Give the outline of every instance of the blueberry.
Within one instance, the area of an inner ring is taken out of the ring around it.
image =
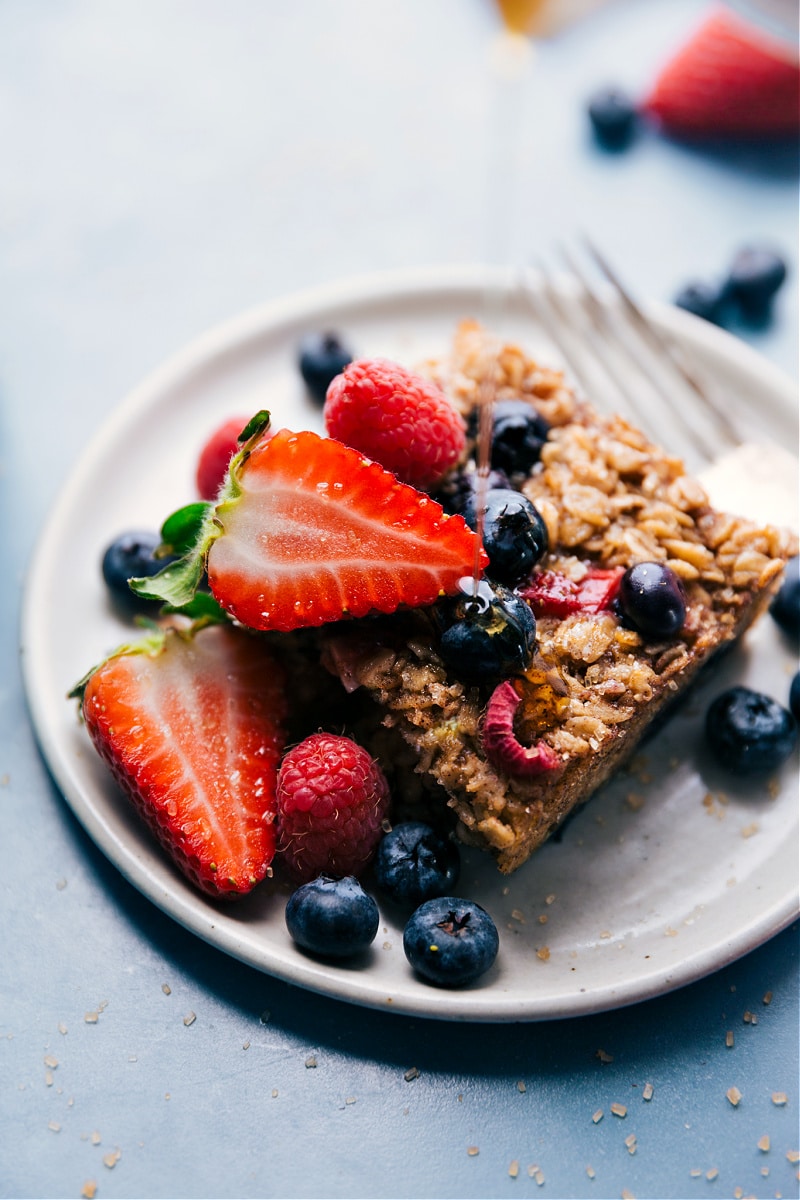
[[[470,983],[486,972],[494,963],[499,947],[499,938],[496,926],[490,915],[478,904],[452,897],[444,897],[429,900],[416,909],[406,924],[403,936],[403,948],[409,963],[427,981],[449,987],[455,987]]]
[[[622,577],[618,596],[619,604],[625,616],[638,632],[650,638],[669,638],[678,633],[684,624],[686,613],[685,595],[679,578],[669,567],[657,562],[638,563],[626,571]]]
[[[788,561],[785,568],[783,581],[770,607],[771,615],[784,631],[795,638],[800,636],[800,558],[794,557]]]
[[[286,907],[285,917],[288,930],[294,941],[302,948],[314,954],[330,958],[350,957],[366,949],[376,937],[379,921],[379,911],[375,900],[366,893],[354,877],[348,876],[341,879],[332,879],[323,875],[299,887],[291,896]]]
[[[696,316],[715,324],[720,324],[724,321],[726,302],[726,289],[713,283],[701,281],[692,281],[684,286],[677,294],[674,301],[675,305]]]
[[[488,682],[524,669],[530,659],[535,640],[535,619],[529,605],[508,588],[482,579],[474,595],[472,578],[466,577],[460,581],[460,593],[439,605],[438,616],[443,631],[440,642],[440,655],[459,678],[475,683]]]
[[[162,540],[158,533],[151,531],[129,531],[116,538],[105,550],[102,560],[102,574],[109,591],[117,598],[132,604],[140,603],[128,586],[128,580],[134,577],[149,577],[154,575],[164,567],[169,560],[165,558],[156,558],[155,553]]]
[[[519,473],[527,475],[540,457],[541,450],[549,430],[548,422],[530,404],[522,400],[499,400],[494,405],[492,429],[491,466],[511,476]]]
[[[761,322],[769,317],[773,300],[786,278],[787,270],[785,262],[782,257],[769,247],[756,245],[742,248],[736,255],[731,266],[727,281],[728,293],[738,306],[742,316],[747,320]]]
[[[638,117],[636,104],[624,91],[617,87],[606,87],[596,91],[589,99],[587,106],[587,112],[595,138],[602,147],[609,150],[620,150],[626,148],[632,141],[636,130]]]
[[[739,685],[727,691],[716,698],[709,708],[706,717],[706,736],[712,752],[724,766],[735,772],[747,775],[767,772],[777,767],[790,755],[797,739],[797,723],[791,713],[770,697]]]
[[[395,827],[383,837],[378,847],[375,862],[375,874],[378,885],[395,903],[416,906],[422,902],[447,893],[457,881],[460,871],[460,855],[455,843],[439,834],[430,826],[421,822],[406,822]]]
[[[532,503],[522,493],[509,489],[491,489],[486,494],[484,511],[483,546],[491,561],[487,572],[492,578],[512,587],[526,579],[547,550],[548,542],[547,530],[541,515]],[[476,497],[472,497],[463,514],[471,528],[477,529],[477,510]]]
[[[800,721],[800,669],[794,675],[790,688],[789,699],[790,709],[796,720]]]
[[[311,397],[320,405],[324,404],[328,388],[333,379],[342,372],[354,357],[336,332],[329,332],[308,334],[300,343],[298,358],[299,369]]]
[[[449,514],[463,514],[470,504],[474,504],[474,499],[478,489],[478,471],[473,468],[466,468],[451,473],[440,486],[434,497]],[[511,484],[505,472],[497,470],[488,470],[485,489],[510,488]]]

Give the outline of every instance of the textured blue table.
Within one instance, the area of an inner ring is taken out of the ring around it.
[[[797,1196],[797,1091],[798,975],[796,926],[720,973],[669,996],[607,1015],[529,1026],[455,1026],[362,1010],[298,991],[234,962],[184,931],[132,890],[85,835],[49,779],[29,726],[16,662],[20,588],[35,536],[85,441],[128,389],[172,351],[219,319],[301,287],[351,274],[413,264],[475,261],[484,245],[481,138],[487,121],[486,44],[495,16],[482,0],[302,0],[114,0],[5,0],[0,7],[0,488],[5,516],[0,695],[3,936],[0,1017],[0,1196],[129,1197],[618,1197]],[[515,199],[510,251],[520,258],[579,228],[591,228],[642,294],[667,300],[690,275],[718,273],[741,242],[764,237],[782,246],[793,266],[773,327],[749,339],[784,370],[795,372],[797,312],[797,155],[789,151],[700,152],[647,135],[626,156],[603,156],[586,135],[580,104],[589,88],[612,79],[640,90],[665,52],[704,10],[696,0],[643,0],[612,5],[542,47],[525,93],[525,152]],[[744,1094],[737,1108],[725,1096],[732,1085]]]

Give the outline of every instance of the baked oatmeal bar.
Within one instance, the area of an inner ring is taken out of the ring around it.
[[[527,586],[519,588],[536,614],[536,646],[528,667],[512,677],[499,711],[517,743],[539,747],[547,769],[536,775],[520,774],[513,758],[504,759],[487,735],[487,707],[497,721],[498,689],[464,682],[441,659],[434,612],[425,610],[327,631],[323,659],[350,691],[362,687],[378,705],[386,731],[402,735],[430,803],[437,794],[455,814],[459,838],[493,853],[502,872],[514,872],[560,824],[631,756],[645,733],[715,655],[733,643],[767,605],[787,558],[796,551],[796,540],[787,532],[713,510],[701,485],[685,473],[680,460],[652,444],[640,431],[618,416],[603,416],[575,396],[560,372],[541,367],[516,345],[505,344],[495,356],[497,397],[527,400],[550,426],[536,467],[514,483],[533,503],[546,523],[549,547]],[[675,636],[650,640],[624,621],[613,604],[583,604],[581,597],[598,594],[587,582],[617,580],[625,569],[642,562],[667,564],[684,585],[687,618]],[[449,358],[425,366],[468,420],[474,413],[486,367],[487,335],[473,322],[460,326]]]

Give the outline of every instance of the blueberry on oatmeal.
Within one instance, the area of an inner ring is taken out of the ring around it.
[[[491,578],[512,587],[526,579],[545,553],[548,545],[547,529],[539,512],[523,494],[514,490],[498,488],[486,492],[484,505],[483,544],[490,560],[487,572]],[[473,497],[464,510],[464,517],[470,527],[477,530],[478,521],[477,498]]]
[[[739,774],[753,775],[767,772],[776,768],[789,757],[797,741],[797,722],[790,712],[770,697],[743,686],[738,686],[728,690],[716,698],[709,708],[706,717],[706,737],[711,750],[722,765]]]
[[[491,455],[491,467],[503,471],[510,476],[516,474],[527,474],[539,460],[542,447],[547,437],[549,426],[546,420],[526,400],[497,400],[494,406],[493,417]]]
[[[618,600],[622,613],[638,632],[649,638],[671,638],[681,630],[686,617],[686,605],[684,589],[677,575],[662,562],[642,562],[625,571],[620,582]]]
[[[523,599],[501,584],[492,584],[483,579],[473,591],[473,580],[467,577],[461,580],[459,594],[442,602],[439,609],[439,618],[443,628],[439,649],[441,656],[459,678],[476,683],[487,682],[523,669],[528,663],[534,646],[536,625],[532,610]]]

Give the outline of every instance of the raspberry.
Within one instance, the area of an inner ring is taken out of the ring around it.
[[[225,478],[231,457],[239,448],[238,437],[248,423],[249,417],[234,417],[228,419],[211,434],[204,445],[199,456],[196,469],[196,484],[199,495],[206,500],[215,499]]]
[[[463,420],[442,391],[433,383],[388,360],[377,358],[355,361],[333,380],[328,390],[324,413],[327,433],[376,461],[403,481],[416,487],[431,487],[457,462],[465,447],[465,429]]]
[[[337,878],[360,874],[370,859],[382,834],[381,824],[389,807],[389,789],[382,771],[366,750],[347,737],[318,732],[310,736],[286,754],[279,771],[277,789],[278,821],[278,850],[291,875],[299,882],[306,882],[322,874]]]

